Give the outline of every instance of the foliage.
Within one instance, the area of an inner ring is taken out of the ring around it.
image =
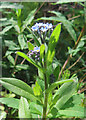
[[[72,73],[75,69],[80,69],[80,64],[77,68],[76,63],[81,59],[82,64],[86,69],[85,61],[85,57],[81,58],[85,53],[86,37],[84,29],[83,24],[78,24],[81,22],[75,19],[71,20],[68,19],[65,13],[58,11],[48,11],[47,15],[48,14],[52,14],[52,17],[43,17],[39,18],[36,16],[38,20],[44,20],[53,21],[54,26],[50,23],[37,23],[33,26],[34,17],[37,10],[34,6],[41,5],[38,3],[34,3],[33,9],[31,7],[29,10],[29,14],[26,13],[24,14],[28,17],[22,16],[23,10],[23,5],[28,6],[24,3],[20,4],[14,3],[5,3],[1,2],[0,7],[3,13],[6,17],[1,19],[2,24],[1,25],[3,28],[0,34],[1,36],[2,34],[4,55],[3,59],[7,62],[3,62],[4,69],[10,70],[9,72],[8,79],[6,73],[1,79],[0,77],[0,82],[3,87],[3,92],[6,88],[10,92],[7,97],[4,93],[0,99],[0,102],[5,105],[6,105],[4,109],[1,105],[2,112],[0,114],[0,119],[6,118],[6,114],[8,119],[14,116],[18,118],[41,118],[45,119],[50,118],[73,118],[71,117],[78,118],[85,118],[84,112],[85,108],[84,97],[84,93],[80,93],[85,84],[80,83],[83,79],[79,76],[83,75],[82,77],[85,75],[86,70],[81,71],[80,75]],[[55,4],[69,3],[71,1],[59,1]],[[8,109],[9,106],[11,114],[6,113],[6,108]],[[81,18],[84,22],[82,12],[81,14]],[[66,56],[70,55],[66,61],[65,62]],[[78,15],[79,11],[72,15]],[[75,63],[76,57],[79,57],[77,61]],[[10,9],[6,14],[6,11],[8,8]],[[70,7],[69,12],[73,10]],[[80,26],[82,30],[80,34]],[[75,0],[71,2],[78,2]],[[31,74],[31,68],[32,70],[32,77]],[[33,3],[27,3],[30,5]],[[82,3],[78,4],[86,5]],[[65,4],[69,6],[71,4]],[[61,45],[61,51],[59,49]],[[65,58],[63,54],[66,54]],[[27,78],[23,75],[27,75]],[[75,66],[72,70],[70,69]],[[84,8],[83,12],[86,10]],[[62,66],[63,62],[65,64]],[[9,63],[9,67],[7,66]],[[17,77],[16,72],[18,75]],[[71,63],[74,62],[74,64]],[[23,62],[22,60],[23,57]],[[38,76],[37,74],[38,71]]]

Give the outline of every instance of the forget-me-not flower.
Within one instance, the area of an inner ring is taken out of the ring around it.
[[[37,34],[38,34],[40,38],[42,43],[44,43],[48,30],[49,32],[48,36],[49,34],[49,38],[53,30],[53,26],[52,23],[36,23],[35,25],[31,27],[31,28],[33,32],[37,32]]]
[[[36,23],[33,27],[32,25],[32,29],[31,27],[32,31],[37,31],[38,30],[42,32],[45,32],[50,29],[54,27],[53,26],[51,22],[50,24],[48,23],[44,24],[46,23]]]

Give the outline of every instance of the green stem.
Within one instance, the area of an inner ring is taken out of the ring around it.
[[[44,99],[43,112],[43,120],[46,120],[47,107],[48,96],[48,92],[47,94],[45,91],[44,95]],[[45,86],[45,90],[46,92],[46,90],[48,87],[47,75],[48,74],[44,73],[44,78]],[[46,63],[44,63],[44,66],[46,70]]]

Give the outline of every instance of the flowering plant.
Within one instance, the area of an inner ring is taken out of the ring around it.
[[[29,54],[27,55],[24,53],[19,51],[15,52],[20,56],[22,57],[35,66],[38,70],[38,76],[36,79],[35,85],[34,85],[31,87],[24,82],[23,82],[20,80],[13,78],[2,78],[0,79],[0,83],[9,90],[21,96],[20,100],[16,98],[18,106],[17,108],[19,111],[19,118],[41,118],[44,120],[45,120],[48,118],[54,118],[71,116],[71,115],[69,112],[69,115],[66,111],[70,110],[73,111],[73,109],[69,103],[70,103],[71,99],[73,100],[77,96],[76,91],[76,89],[78,81],[77,77],[70,77],[70,75],[69,74],[66,78],[64,74],[64,79],[61,78],[61,76],[59,77],[60,74],[59,65],[57,65],[55,66],[53,61],[55,54],[55,50],[57,42],[58,42],[61,30],[61,24],[59,24],[53,29],[53,25],[48,23],[36,23],[31,29],[33,30],[31,31],[29,27],[28,29],[32,34],[34,38],[35,44],[34,46],[31,42],[28,42],[28,44]],[[49,41],[48,46],[45,41],[46,35],[49,31],[50,36],[51,34]],[[36,31],[41,39],[41,41],[40,43],[35,34]],[[53,74],[54,78],[53,82],[50,80]],[[76,114],[76,111],[72,116],[79,116],[79,114]],[[66,103],[68,106],[68,108],[66,107],[65,106]],[[83,113],[80,115],[83,116]],[[60,89],[59,87],[60,85]]]

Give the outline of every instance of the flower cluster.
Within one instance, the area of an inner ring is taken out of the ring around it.
[[[32,25],[32,29],[31,27],[32,31],[39,31],[44,32],[48,31],[48,30],[53,28],[53,26],[51,22],[50,24],[48,23],[44,24],[46,23],[36,23],[33,27]]]
[[[31,28],[33,32],[37,32],[37,34],[38,34],[40,38],[42,43],[46,42],[45,41],[45,39],[47,35],[48,31],[49,31],[48,37],[50,37],[51,34],[53,30],[53,26],[52,23],[45,23],[47,24],[43,23],[37,23],[33,26],[31,27],[33,28]]]
[[[29,57],[31,57],[35,60],[38,61],[40,56],[40,47],[34,47],[34,50],[31,50],[29,54]]]

